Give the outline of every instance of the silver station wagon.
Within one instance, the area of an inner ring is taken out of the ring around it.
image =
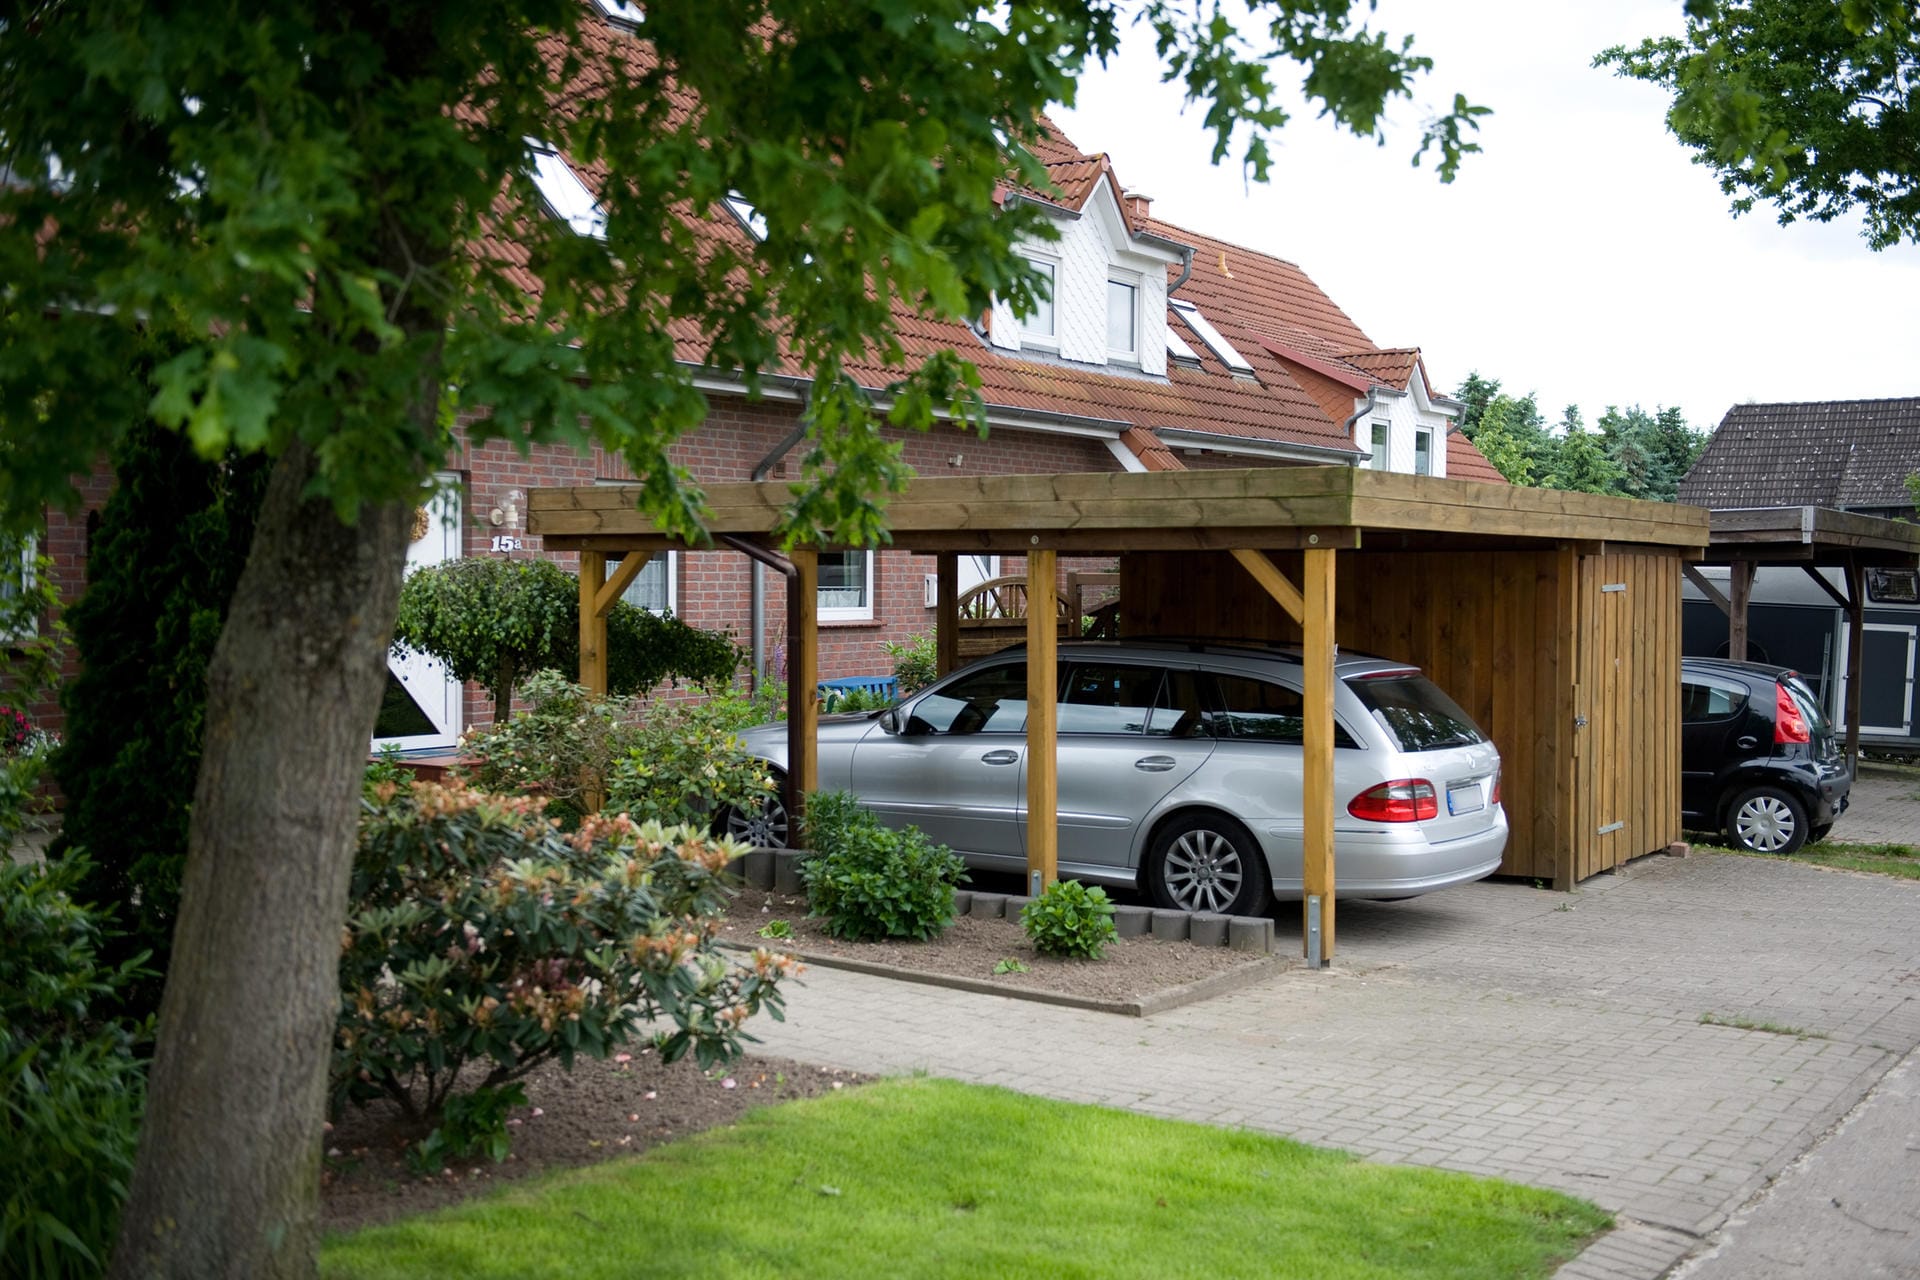
[[[1058,653],[1058,870],[1064,878],[1141,888],[1162,906],[1256,915],[1303,892],[1303,672],[1298,650],[1176,641],[1064,642]],[[1335,892],[1349,898],[1400,899],[1475,880],[1497,870],[1507,838],[1496,748],[1462,710],[1414,667],[1371,657],[1341,654],[1335,667]],[[1027,689],[1025,651],[1014,648],[964,667],[886,711],[821,716],[818,740],[820,788],[849,790],[888,824],[917,826],[980,869],[1024,871]],[[728,832],[756,844],[784,846],[788,836],[785,813],[775,801],[763,812],[726,815]],[[747,748],[778,771],[786,766],[786,724],[747,730]]]

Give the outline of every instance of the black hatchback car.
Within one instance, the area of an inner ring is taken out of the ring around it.
[[[1825,837],[1848,801],[1851,777],[1841,748],[1810,687],[1792,670],[1768,665],[1689,657],[1682,660],[1682,819],[1691,829],[1723,832],[1732,844],[1759,853],[1788,854]]]

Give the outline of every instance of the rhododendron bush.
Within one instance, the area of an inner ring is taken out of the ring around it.
[[[569,1067],[577,1054],[605,1058],[634,1036],[650,1037],[669,1062],[691,1051],[703,1067],[741,1054],[746,1020],[763,1008],[777,1019],[783,1011],[779,980],[797,970],[790,958],[761,951],[734,961],[713,943],[728,894],[719,873],[743,848],[694,828],[595,816],[564,834],[544,814],[544,801],[421,782],[404,786],[389,780],[370,785],[360,831],[340,963],[341,1001],[332,1064],[333,1105],[387,1096],[412,1117],[435,1116],[467,1063],[491,1064],[471,1085],[497,1086],[552,1058]]]

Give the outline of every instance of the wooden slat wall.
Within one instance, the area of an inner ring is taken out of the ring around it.
[[[1573,589],[1562,580],[1575,569],[1573,556],[1550,548],[1492,554],[1451,552],[1341,552],[1336,632],[1340,645],[1419,665],[1456,699],[1494,739],[1503,759],[1503,798],[1513,830],[1501,873],[1572,885],[1573,871],[1568,857],[1572,779]],[[1200,635],[1298,642],[1300,630],[1226,556],[1132,553],[1122,557],[1123,634]],[[1274,564],[1298,581],[1300,555],[1275,551]],[[1675,586],[1671,611],[1677,624],[1679,595]]]

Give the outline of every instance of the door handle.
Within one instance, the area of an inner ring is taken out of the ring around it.
[[[1138,759],[1133,766],[1138,770],[1145,772],[1162,772],[1171,770],[1176,763],[1173,757],[1165,755],[1154,755]]]
[[[1017,763],[1019,757],[1017,751],[1008,749],[1000,749],[987,752],[981,758],[982,763],[990,765],[1005,765]]]
[[[1751,735],[1745,735],[1737,739],[1736,745],[1744,750],[1752,750],[1758,746],[1758,739]]]

